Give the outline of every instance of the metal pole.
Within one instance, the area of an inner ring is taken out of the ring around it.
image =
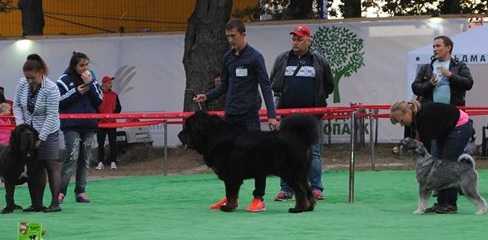
[[[330,119],[328,119],[328,142],[329,146],[331,143],[332,127],[331,123],[332,125],[332,123]]]
[[[376,170],[375,167],[375,146],[373,132],[373,112],[371,109],[369,112],[369,133],[370,137],[369,141],[370,149],[370,156],[371,166],[372,170]]]
[[[360,111],[361,115],[359,122],[360,124],[359,128],[360,132],[360,137],[361,147],[364,147],[365,145],[365,136],[366,138],[365,131],[365,110]]]
[[[167,130],[167,121],[165,121],[162,123],[163,129],[163,157],[161,163],[161,168],[164,176],[168,175],[167,174],[168,153],[168,149],[167,136],[168,135]]]
[[[351,130],[352,128],[351,137],[351,156],[349,166],[349,193],[348,202],[353,204],[354,200],[354,193],[355,163],[355,142],[356,136],[355,126],[356,116],[356,112],[352,112],[351,121]]]
[[[376,115],[375,120],[375,145],[378,144],[378,134],[379,120],[378,113],[379,115],[379,111],[377,108],[375,111],[375,117]]]

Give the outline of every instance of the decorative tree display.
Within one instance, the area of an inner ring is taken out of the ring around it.
[[[334,86],[333,102],[337,103],[341,101],[339,84],[341,79],[345,77],[349,77],[360,69],[364,64],[364,51],[363,40],[348,28],[332,26],[334,27],[320,27],[313,36],[312,49],[326,58],[332,70],[334,79]]]

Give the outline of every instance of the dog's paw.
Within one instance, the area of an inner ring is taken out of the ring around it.
[[[487,213],[488,212],[488,208],[484,208],[480,209],[474,214],[479,215],[483,215]]]
[[[412,213],[418,215],[424,214],[425,210],[426,209],[417,209]]]
[[[296,207],[294,208],[289,208],[288,212],[291,213],[300,213],[305,211],[307,210],[300,208],[296,208]]]

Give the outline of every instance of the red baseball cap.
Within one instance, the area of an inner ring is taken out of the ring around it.
[[[105,75],[102,79],[102,83],[104,83],[111,82],[114,78],[114,77],[107,75]]]
[[[306,36],[309,37],[311,36],[311,29],[306,25],[297,25],[292,32],[289,33],[291,34],[302,37]]]

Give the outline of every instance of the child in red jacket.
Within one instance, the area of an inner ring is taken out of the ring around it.
[[[106,164],[110,163],[110,167],[115,170],[117,167],[116,163],[117,153],[116,132],[116,128],[99,128],[97,138],[98,136],[98,164],[96,168],[98,170],[103,169]],[[114,78],[110,76],[105,76],[102,78],[103,100],[102,104],[98,108],[99,113],[121,113],[121,107],[119,99],[118,94],[112,91],[112,82]],[[105,150],[104,152],[105,139],[108,134],[109,145],[109,149],[110,149],[108,161],[105,161]],[[99,123],[104,123],[115,122],[115,119],[101,119]]]

